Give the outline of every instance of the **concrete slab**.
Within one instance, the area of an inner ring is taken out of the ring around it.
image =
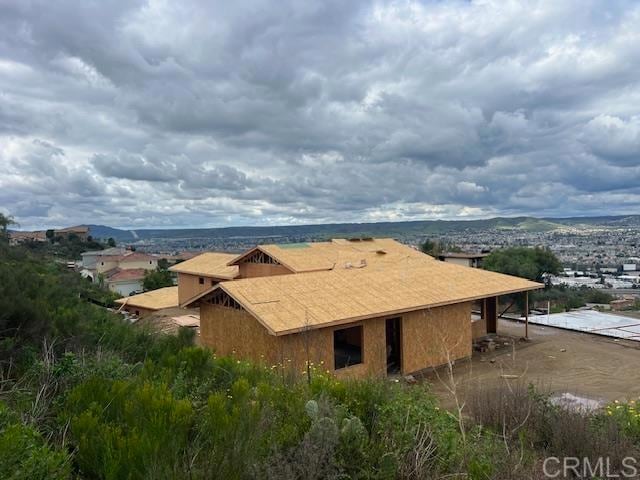
[[[542,325],[595,334],[616,338],[631,340],[640,342],[640,320],[625,316],[591,310],[581,310],[554,314],[530,316],[528,321],[532,324]]]

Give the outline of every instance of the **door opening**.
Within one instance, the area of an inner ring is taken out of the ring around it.
[[[401,372],[401,317],[394,317],[386,320],[386,347],[387,369],[387,374],[396,374]]]

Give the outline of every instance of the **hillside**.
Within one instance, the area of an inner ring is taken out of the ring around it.
[[[276,239],[281,236],[306,235],[322,238],[358,236],[372,236],[379,237],[412,234],[445,234],[449,232],[499,230],[519,230],[531,232],[545,232],[566,227],[582,228],[605,227],[640,227],[640,215],[632,216],[548,218],[522,217],[500,217],[478,220],[438,220],[395,222],[327,224],[265,227],[234,227],[191,229],[149,229],[125,230],[99,225],[90,225],[92,235],[97,238],[113,238],[121,242],[130,242],[140,239],[177,238],[185,239],[192,238],[253,238],[268,237]]]
[[[406,480],[460,478],[473,480],[539,478],[544,457],[610,458],[611,471],[621,472],[624,457],[640,456],[640,416],[634,403],[618,403],[594,412],[577,411],[550,403],[548,395],[515,383],[498,390],[480,390],[457,408],[443,409],[427,381],[341,380],[328,375],[321,365],[294,372],[286,361],[276,365],[256,365],[236,357],[221,357],[193,344],[194,331],[183,329],[174,337],[153,332],[149,326],[133,324],[82,299],[96,287],[47,256],[0,243],[0,364],[3,374],[0,416],[0,478],[69,480],[170,478],[178,480],[244,479],[353,479]]]

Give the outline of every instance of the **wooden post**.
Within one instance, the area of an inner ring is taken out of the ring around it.
[[[497,334],[497,297],[489,297],[485,299],[486,324],[487,330],[487,334]]]
[[[528,339],[528,329],[529,309],[529,304],[528,291],[526,291],[525,294],[525,339]]]

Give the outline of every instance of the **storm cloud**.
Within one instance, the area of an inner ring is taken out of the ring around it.
[[[480,217],[523,214],[553,216],[638,213],[640,206],[640,6],[636,1],[356,1],[127,1],[104,2],[0,1],[0,210],[14,215],[23,228],[89,223],[128,227],[211,226]]]

